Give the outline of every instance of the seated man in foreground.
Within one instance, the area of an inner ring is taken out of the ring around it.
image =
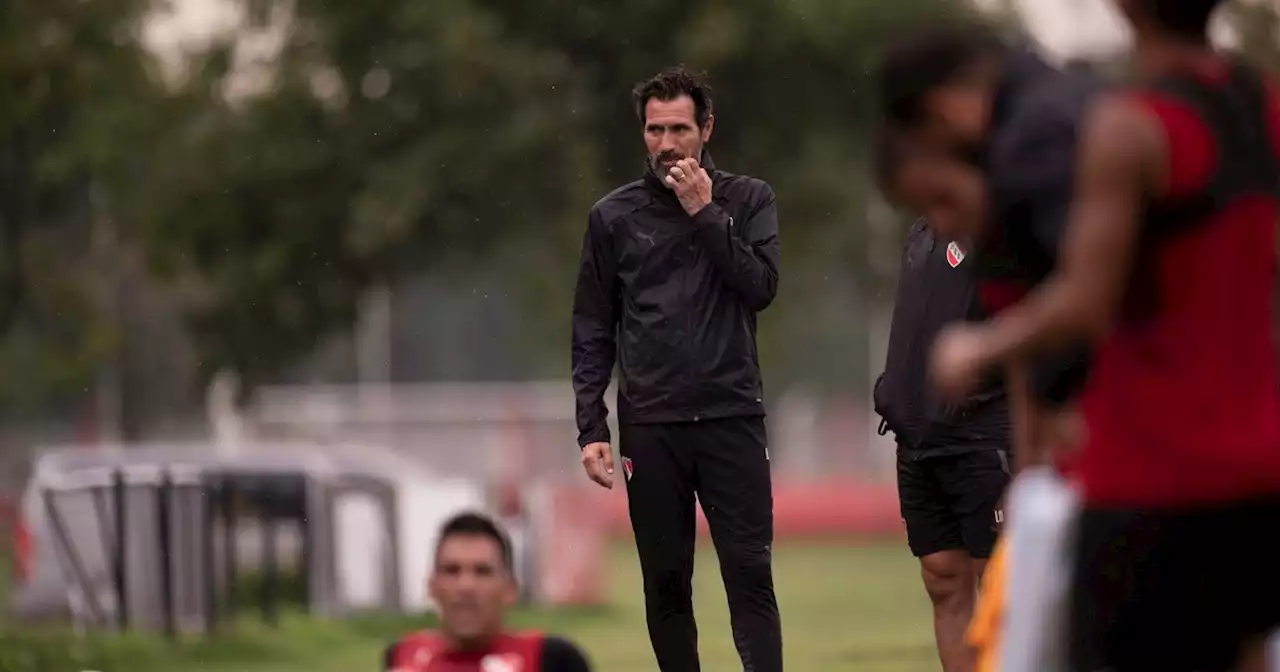
[[[429,593],[438,606],[440,622],[438,630],[412,633],[387,648],[383,668],[384,672],[589,672],[591,668],[583,653],[573,644],[563,639],[532,633],[512,633],[504,629],[504,614],[516,602],[518,591],[513,572],[513,553],[510,541],[494,521],[480,514],[464,513],[449,520],[442,528],[437,546],[434,567],[428,583]]]

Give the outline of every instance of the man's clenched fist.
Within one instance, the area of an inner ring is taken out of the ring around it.
[[[691,216],[695,215],[712,202],[712,181],[706,170],[701,167],[696,159],[680,159],[669,171],[664,181],[673,190],[687,214]]]
[[[981,376],[986,365],[983,344],[986,338],[980,327],[963,323],[946,326],[937,336],[931,354],[931,371],[935,386],[945,401],[960,402],[978,386]]]

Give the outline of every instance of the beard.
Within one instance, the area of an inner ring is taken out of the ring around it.
[[[664,176],[669,169],[675,162],[688,157],[681,152],[673,150],[658,153],[650,158],[650,167],[657,176]]]

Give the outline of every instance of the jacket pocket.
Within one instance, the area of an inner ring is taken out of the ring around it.
[[[876,379],[873,390],[873,407],[875,412],[881,419],[885,427],[896,434],[901,430],[899,419],[895,417],[890,386],[886,381],[885,373],[880,373]]]

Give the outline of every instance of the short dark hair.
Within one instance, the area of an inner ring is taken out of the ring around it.
[[[436,550],[438,555],[441,548],[449,538],[457,536],[478,536],[490,539],[499,547],[501,560],[504,568],[510,570],[514,565],[512,545],[507,535],[493,519],[483,514],[474,512],[465,512],[456,515],[445,522],[441,528]]]
[[[890,123],[903,126],[915,126],[924,119],[926,97],[940,87],[953,83],[969,73],[975,65],[988,58],[1001,57],[1008,51],[1008,46],[994,30],[982,24],[973,23],[964,25],[949,25],[928,29],[898,43],[887,52],[882,60],[877,73],[878,89],[883,115]]]
[[[1201,38],[1207,35],[1211,17],[1216,9],[1223,4],[1224,0],[1140,0],[1137,4],[1141,9],[1153,22],[1155,26],[1175,35],[1196,38]]]
[[[649,100],[671,101],[683,95],[689,96],[695,105],[695,119],[699,128],[704,128],[713,111],[712,92],[705,72],[688,70],[683,64],[662,71],[647,80],[637,83],[632,92],[632,97],[638,117],[643,124],[646,120],[645,108]]]

